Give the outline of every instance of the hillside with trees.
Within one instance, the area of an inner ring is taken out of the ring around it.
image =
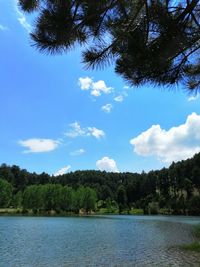
[[[20,209],[24,212],[31,210],[35,213],[54,211],[55,213],[66,212],[78,213],[82,211],[86,213],[93,211],[99,212],[103,210],[109,213],[122,213],[129,214],[134,209],[142,209],[145,214],[155,214],[159,213],[168,214],[177,214],[200,215],[200,153],[190,159],[171,164],[169,168],[153,171],[147,173],[143,172],[141,174],[125,172],[126,173],[111,173],[92,170],[70,172],[66,174],[58,176],[51,176],[46,173],[37,174],[29,172],[14,165],[10,167],[3,163],[0,167],[0,208],[13,208]]]

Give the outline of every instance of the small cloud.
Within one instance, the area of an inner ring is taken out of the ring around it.
[[[101,92],[98,90],[92,90],[91,93],[92,96],[97,97],[101,96]]]
[[[199,98],[199,94],[197,92],[197,94],[189,97],[188,100],[189,102],[194,101],[195,101]]]
[[[107,86],[103,80],[99,80],[99,81],[93,83],[92,86],[92,91],[96,92],[96,96],[100,96],[102,94],[100,93],[110,94],[113,90],[113,88],[111,87],[107,87]],[[93,95],[95,95],[94,93]]]
[[[103,130],[98,129],[94,127],[88,127],[88,131],[87,135],[90,136],[92,136],[96,138],[96,139],[100,139],[100,138],[105,136],[105,134]]]
[[[76,150],[70,153],[71,156],[78,156],[84,154],[86,151],[85,150],[81,148],[82,149]]]
[[[96,166],[99,170],[103,171],[112,172],[119,172],[119,171],[116,164],[115,160],[110,158],[106,156],[96,162]]]
[[[102,107],[101,109],[105,112],[108,113],[110,113],[113,107],[112,104],[107,104],[103,106]]]
[[[186,121],[184,124],[174,127],[173,127],[168,130],[162,129],[160,125],[153,125],[147,130],[143,132],[139,135],[130,140],[131,145],[133,145],[135,153],[142,156],[154,156],[158,158],[162,162],[170,163],[173,161],[177,161],[186,159],[192,156],[200,151],[200,115],[193,113],[188,116]]]
[[[23,147],[27,148],[27,150],[22,151],[25,153],[36,153],[49,152],[54,150],[59,146],[60,142],[61,141],[50,139],[40,139],[34,138],[32,139],[22,140],[17,143]]]
[[[106,81],[101,80],[94,82],[92,78],[88,77],[80,77],[78,83],[82,91],[83,90],[90,90],[90,94],[95,97],[97,97],[101,96],[102,93],[106,94],[110,94],[114,89],[112,87],[108,87],[105,82]]]
[[[122,102],[124,99],[125,98],[121,95],[118,96],[113,99],[117,102]]]
[[[69,165],[67,166],[66,166],[62,168],[56,172],[55,171],[54,176],[57,176],[65,174],[69,171],[70,168],[71,170],[71,166]]]
[[[81,127],[79,123],[77,122],[73,122],[75,123],[71,123],[69,126],[71,127],[71,130],[64,134],[68,137],[73,138],[80,136],[85,136],[86,134],[86,130],[82,128]]]
[[[81,88],[81,90],[89,90],[92,85],[93,81],[91,78],[87,77],[84,78],[80,77],[79,80],[78,84]]]
[[[0,31],[4,31],[9,30],[9,28],[0,24]]]
[[[81,137],[92,136],[96,138],[96,139],[100,139],[101,137],[105,136],[105,134],[103,130],[98,129],[95,127],[88,127],[82,128],[78,122],[73,122],[75,123],[70,124],[70,128],[72,128],[67,132],[65,134],[66,136],[72,138]]]
[[[17,16],[17,18],[22,27],[29,33],[31,32],[31,26],[27,21],[25,15],[19,10],[18,6],[18,2],[19,1],[15,0],[15,8]]]
[[[131,88],[129,86],[125,86],[124,85],[123,89],[127,90]]]

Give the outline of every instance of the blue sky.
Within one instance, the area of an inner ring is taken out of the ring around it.
[[[0,32],[1,44],[0,85],[1,101],[0,124],[0,163],[15,164],[30,171],[39,173],[44,171],[53,174],[63,173],[67,171],[90,169],[98,169],[112,171],[125,171],[140,172],[144,170],[159,169],[170,164],[170,162],[187,158],[200,151],[200,97],[190,97],[182,85],[169,89],[158,88],[148,84],[138,88],[128,88],[123,79],[115,74],[112,66],[102,71],[96,71],[86,70],[81,62],[80,49],[70,52],[66,55],[58,56],[50,56],[42,55],[32,47],[28,32],[30,28],[30,18],[26,18],[16,7],[15,0],[0,0]]]

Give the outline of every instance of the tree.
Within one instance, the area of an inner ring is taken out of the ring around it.
[[[12,196],[12,191],[13,189],[11,184],[6,181],[2,179],[0,179],[0,208],[7,208],[9,206]]]
[[[19,4],[23,11],[30,13],[36,11],[37,18],[31,36],[33,43],[40,51],[53,54],[65,52],[76,45],[85,45],[93,43],[83,51],[83,62],[89,67],[103,66],[112,62],[115,62],[115,72],[123,76],[131,85],[138,85],[145,82],[152,82],[158,84],[172,84],[183,80],[187,81],[190,90],[200,87],[200,63],[198,55],[200,44],[200,26],[199,22],[200,14],[200,7],[199,0],[181,0],[177,1],[169,0],[164,1],[158,0],[103,0],[99,1],[83,0],[19,0]]]
[[[189,214],[194,215],[200,215],[200,196],[193,196],[190,201],[189,204]]]
[[[96,202],[97,199],[95,190],[92,189],[88,187],[80,187],[76,192],[76,200],[75,198],[76,204],[76,210],[83,209],[87,212],[92,211],[90,210],[95,210],[95,206]]]
[[[39,210],[37,209],[42,209],[44,208],[45,200],[45,194],[44,187],[40,185],[32,185],[28,187],[27,187],[23,193],[23,199],[22,204],[23,202],[23,208],[26,209],[32,209],[35,211]]]
[[[66,187],[62,187],[61,189],[60,206],[61,210],[70,211],[73,209],[73,192],[72,188],[65,186]]]
[[[94,211],[95,209],[96,200],[97,200],[96,194],[95,190],[92,189],[88,187],[86,187],[85,189],[84,187],[84,192],[82,200],[82,208],[83,208],[88,212],[92,210]]]
[[[185,178],[183,182],[185,191],[187,192],[187,197],[188,199],[191,198],[193,189],[193,185],[191,180],[187,178]]]
[[[120,185],[117,190],[117,200],[119,207],[119,213],[121,213],[126,206],[127,202],[127,197],[125,189],[123,185]]]
[[[13,196],[12,201],[12,205],[16,208],[21,208],[22,206],[22,193],[23,192],[19,191],[14,195]]]
[[[55,210],[59,211],[61,209],[62,197],[62,186],[59,184],[47,184],[43,186],[42,186],[44,193],[44,206],[45,210],[49,211],[50,210]]]

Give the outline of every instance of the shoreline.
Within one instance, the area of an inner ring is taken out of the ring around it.
[[[200,224],[198,224],[194,226],[193,229],[193,234],[196,240],[193,242],[188,244],[184,244],[178,247],[181,249],[187,251],[199,252],[200,254]]]
[[[28,216],[35,217],[77,217],[86,216],[88,217],[105,215],[120,216],[118,215],[127,216],[171,216],[182,216],[190,218],[191,217],[199,217],[200,220],[200,215],[195,215],[175,214],[167,214],[163,213],[153,214],[145,214],[140,212],[130,213],[119,213],[115,212],[111,213],[103,212],[84,212],[82,211],[78,213],[72,212],[61,212],[57,213],[55,210],[51,210],[46,212],[39,212],[35,213],[31,210],[26,210],[26,212],[19,208],[18,209],[14,208],[3,208],[5,209],[0,209],[0,216],[25,216],[30,217]]]

